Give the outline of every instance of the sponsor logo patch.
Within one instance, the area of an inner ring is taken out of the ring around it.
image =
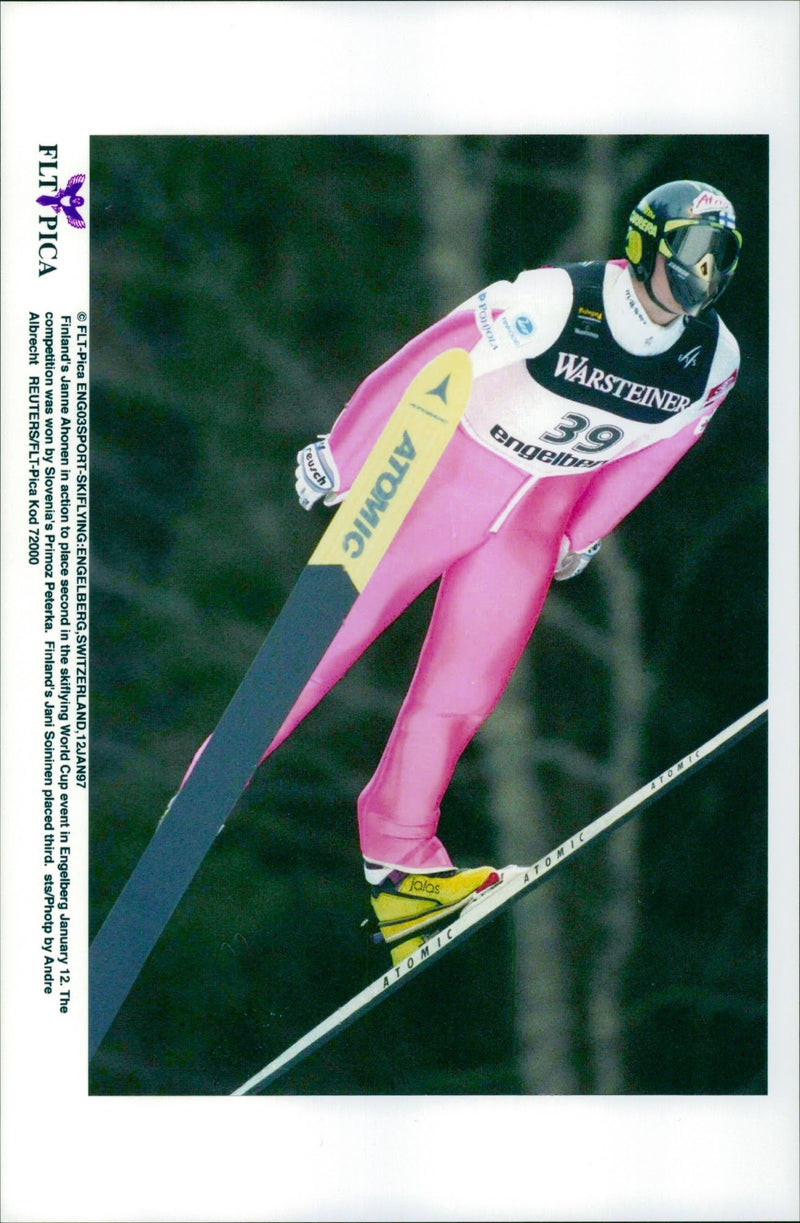
[[[677,359],[679,363],[686,369],[696,365],[698,357],[702,350],[702,346],[698,345],[679,355]]]
[[[602,466],[605,461],[578,457],[566,452],[560,452],[531,443],[526,442],[510,434],[497,422],[490,431],[491,436],[497,443],[514,452],[527,462],[535,461],[558,467],[588,469]]]
[[[345,535],[342,545],[345,554],[354,559],[359,557],[364,550],[365,543],[379,526],[381,518],[397,491],[417,453],[409,433],[405,430],[402,442],[396,447],[388,462],[388,468],[380,474],[359,512],[353,520],[353,529]]]
[[[440,884],[434,884],[428,880],[417,877],[413,877],[411,884],[411,892],[422,892],[427,895],[438,895],[440,891]]]
[[[692,214],[696,216],[709,212],[727,212],[732,214],[733,210],[729,201],[722,195],[706,191],[702,191],[692,202],[691,207]]]
[[[719,384],[708,391],[705,402],[704,407],[717,407],[727,395],[730,390],[734,385],[738,376],[738,370],[735,370],[729,377]]]
[[[492,311],[488,303],[486,291],[481,291],[478,296],[478,300],[475,312],[475,321],[478,329],[490,346],[493,352],[498,350],[498,342],[494,332],[493,325]]]
[[[571,383],[576,382],[589,389],[632,403],[638,404],[670,414],[680,412],[692,402],[687,396],[668,390],[635,382],[591,365],[587,357],[579,354],[559,352],[554,374],[556,378],[560,377]]]
[[[630,218],[630,224],[647,234],[655,238],[657,235],[657,226],[653,221],[649,221],[638,212],[634,212]]]

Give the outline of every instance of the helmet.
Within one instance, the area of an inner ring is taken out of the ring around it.
[[[630,214],[625,251],[635,276],[643,283],[652,300],[664,309],[668,309],[654,297],[651,285],[657,252],[665,257],[667,279],[673,297],[687,314],[696,316],[717,300],[727,286],[737,266],[742,240],[737,228],[733,207],[721,193],[708,184],[691,180],[677,180],[658,187],[643,198]]]

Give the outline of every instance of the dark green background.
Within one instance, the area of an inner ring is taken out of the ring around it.
[[[91,163],[92,405],[91,932],[95,933],[141,853],[196,747],[214,726],[322,531],[327,511],[301,512],[293,488],[294,453],[329,425],[361,379],[443,311],[427,254],[434,222],[430,192],[420,188],[421,138],[93,138]],[[708,180],[733,198],[745,242],[741,268],[719,309],[742,347],[741,380],[700,444],[615,533],[614,542],[637,583],[638,637],[648,683],[635,786],[695,748],[766,696],[767,140],[759,137],[569,137],[451,138],[447,147],[467,186],[480,183],[488,202],[479,250],[464,246],[462,266],[482,273],[460,296],[554,259],[620,257],[629,207],[655,183],[682,176]],[[92,1064],[89,1089],[100,1094],[226,1094],[379,973],[385,961],[367,947],[360,923],[368,911],[355,830],[355,798],[375,767],[412,670],[431,603],[427,594],[389,631],[260,773],[206,860]],[[619,1090],[634,1093],[757,1093],[766,1091],[766,734],[759,731],[640,816],[636,870],[627,876],[630,950],[619,977]],[[482,932],[275,1086],[282,1093],[522,1093],[537,1089],[529,1067],[554,1053],[529,1047],[522,1067],[517,942],[519,923],[543,920],[539,892]],[[609,548],[583,576],[554,593],[561,616],[545,614],[528,650],[530,722],[548,742],[611,758],[614,702],[601,655],[588,660],[563,634],[564,615],[603,632],[614,651],[602,588],[613,558]],[[548,884],[560,915],[558,1015],[569,1037],[548,1080],[588,1094],[600,1088],[588,1002],[614,932],[603,926],[610,885],[605,849],[597,846]],[[496,860],[499,820],[514,813],[530,831],[513,853],[532,861],[605,809],[606,789],[549,763],[536,768],[554,839],[543,839],[535,812],[497,812],[480,734],[461,762],[444,807],[441,834],[458,862]],[[611,197],[607,249],[586,248],[597,170]],[[455,205],[444,186],[437,207]]]

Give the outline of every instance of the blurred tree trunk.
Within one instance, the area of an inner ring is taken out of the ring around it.
[[[536,895],[535,910],[521,903],[511,910],[514,933],[514,991],[517,1069],[524,1092],[531,1094],[569,1094],[577,1091],[578,1079],[573,1056],[572,1008],[570,1001],[568,942],[557,890],[545,884]],[[530,843],[532,829],[548,848],[563,839],[555,834],[534,763],[537,732],[532,691],[530,653],[524,653],[495,712],[482,729],[481,736],[492,815],[498,831],[497,842],[500,863],[519,862],[521,848]]]
[[[594,1094],[620,1093],[625,1088],[623,993],[626,969],[636,945],[638,917],[636,903],[639,868],[639,822],[635,819],[612,834],[602,847],[597,869],[604,874],[593,919],[597,927],[597,944],[586,989],[585,1012],[587,1016],[589,1059],[586,1076]],[[608,752],[605,762],[595,762],[594,779],[603,779],[604,809],[610,808],[637,789],[642,780],[642,734],[645,723],[650,684],[642,655],[639,588],[637,575],[612,536],[607,539],[595,566],[605,599],[606,629],[603,634],[591,634],[593,661],[603,663],[608,675]],[[584,824],[600,812],[584,812]],[[578,640],[587,642],[587,634],[578,634]]]
[[[641,737],[647,694],[641,651],[636,575],[613,540],[609,540],[595,565],[606,603],[607,630],[599,633],[568,611],[567,594],[551,594],[544,615],[567,634],[567,648],[587,650],[608,674],[610,694],[607,761],[593,761],[566,745],[537,740],[530,658],[526,655],[518,666],[495,713],[481,731],[490,808],[497,830],[497,848],[501,862],[518,860],[535,827],[537,844],[550,848],[563,838],[551,818],[537,771],[556,756],[565,775],[585,783],[589,777],[611,805],[635,788],[640,776]],[[609,1093],[624,1090],[622,991],[625,967],[636,939],[637,830],[635,821],[607,842],[600,867],[604,875],[593,915],[597,947],[581,1007],[587,1018],[588,1066],[578,1066],[575,1033],[574,977],[569,954],[570,943],[558,891],[545,885],[532,905],[513,909],[515,944],[515,999],[518,1069],[524,1090],[532,1094],[561,1094],[584,1090]],[[445,137],[416,142],[415,151],[426,234],[426,259],[436,315],[446,313],[485,282],[483,235],[492,194],[494,166],[489,160],[468,164],[459,140]],[[567,191],[580,207],[576,222],[553,258],[557,261],[610,253],[620,168],[618,144],[603,138],[588,138],[581,163],[554,171],[552,186]],[[495,142],[491,150],[495,159],[503,147]],[[591,812],[578,812],[586,823]]]

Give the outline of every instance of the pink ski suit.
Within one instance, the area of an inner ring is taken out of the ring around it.
[[[391,545],[264,757],[278,746],[376,638],[430,583],[442,579],[415,673],[377,769],[357,801],[360,842],[365,859],[386,865],[438,871],[453,865],[437,833],[441,801],[462,751],[497,703],[539,617],[563,543],[578,552],[605,536],[655,487],[698,438],[736,380],[739,353],[735,340],[713,310],[696,320],[680,318],[665,328],[651,323],[638,303],[625,261],[538,269],[490,286],[409,343],[361,384],[333,427],[328,440],[338,476],[337,492],[345,494],[412,376],[437,353],[458,345],[472,354],[474,383],[463,421]]]

